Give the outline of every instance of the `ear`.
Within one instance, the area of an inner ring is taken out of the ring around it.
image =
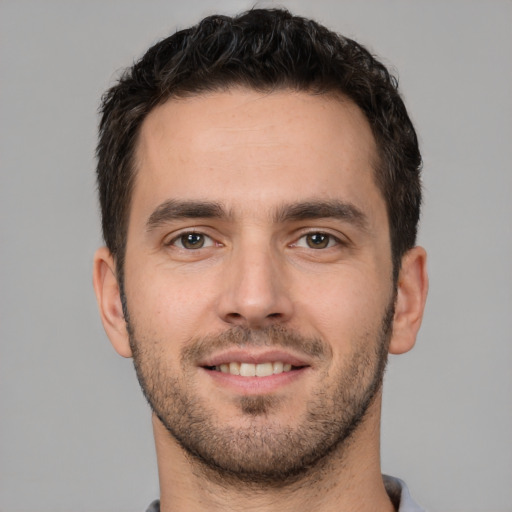
[[[94,258],[93,275],[93,284],[99,308],[101,319],[105,330],[115,350],[123,357],[132,357],[126,323],[123,312],[119,287],[115,270],[115,262],[110,252],[105,246],[96,251]]]
[[[406,253],[403,257],[397,285],[397,294],[392,337],[390,343],[389,352],[393,354],[402,354],[412,349],[415,343],[417,334],[421,324],[428,290],[428,279],[426,261],[426,251],[421,247],[415,247]]]

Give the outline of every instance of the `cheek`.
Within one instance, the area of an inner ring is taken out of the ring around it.
[[[310,326],[314,329],[312,334],[318,335],[331,344],[334,352],[345,354],[355,349],[354,345],[364,338],[379,333],[383,315],[389,302],[390,292],[389,288],[390,283],[386,282],[387,286],[384,286],[383,279],[369,279],[368,273],[350,272],[340,272],[329,276],[325,281],[317,280],[314,286],[304,287],[302,291],[297,293],[297,312],[302,320],[304,327]]]
[[[140,267],[133,270],[127,285],[126,292],[130,316],[139,334],[143,332],[154,338],[180,342],[196,335],[200,328],[200,324],[211,310],[212,295],[210,289],[214,286],[208,284],[207,280],[174,272],[170,273],[160,269],[149,273]]]

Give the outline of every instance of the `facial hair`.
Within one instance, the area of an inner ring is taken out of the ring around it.
[[[381,387],[385,369],[394,313],[394,299],[383,314],[379,328],[366,332],[350,342],[355,346],[352,357],[334,372],[322,363],[330,360],[332,353],[330,346],[321,339],[304,337],[282,326],[271,326],[257,331],[239,327],[232,328],[219,335],[192,339],[185,343],[181,352],[179,371],[172,368],[157,348],[165,345],[161,340],[147,339],[136,331],[126,315],[135,369],[143,392],[151,408],[172,437],[199,468],[223,481],[260,486],[282,487],[302,479],[315,468],[320,468],[335,453],[339,456],[360,424]],[[269,395],[239,397],[237,401],[238,413],[244,420],[237,428],[216,421],[216,409],[198,393],[193,377],[199,359],[221,349],[237,347],[241,348],[262,345],[278,348],[290,347],[321,363],[318,367],[323,368],[318,387],[310,391],[305,414],[296,425],[288,425],[277,420],[283,398]]]

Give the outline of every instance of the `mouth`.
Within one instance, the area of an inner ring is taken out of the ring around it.
[[[299,370],[306,367],[306,365],[299,365],[295,366],[288,362],[278,361],[271,361],[256,363],[232,361],[213,366],[204,366],[205,369],[226,374],[244,377],[268,377],[273,375],[277,375],[294,371]]]
[[[286,351],[278,350],[255,351],[240,349],[233,349],[214,355],[200,362],[199,366],[217,385],[230,390],[236,394],[251,395],[259,395],[271,393],[276,393],[310,373],[312,369],[312,362],[306,357]]]

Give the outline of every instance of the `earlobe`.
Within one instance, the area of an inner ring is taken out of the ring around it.
[[[98,304],[101,319],[105,330],[115,350],[123,357],[132,357],[127,329],[122,307],[119,285],[117,279],[115,269],[115,262],[110,252],[105,246],[96,251],[94,258],[93,275],[93,284]]]
[[[402,354],[412,349],[415,343],[417,334],[421,324],[428,290],[428,280],[425,250],[421,247],[415,247],[404,254],[398,280],[394,320],[392,337],[390,343],[389,352],[393,354]]]

